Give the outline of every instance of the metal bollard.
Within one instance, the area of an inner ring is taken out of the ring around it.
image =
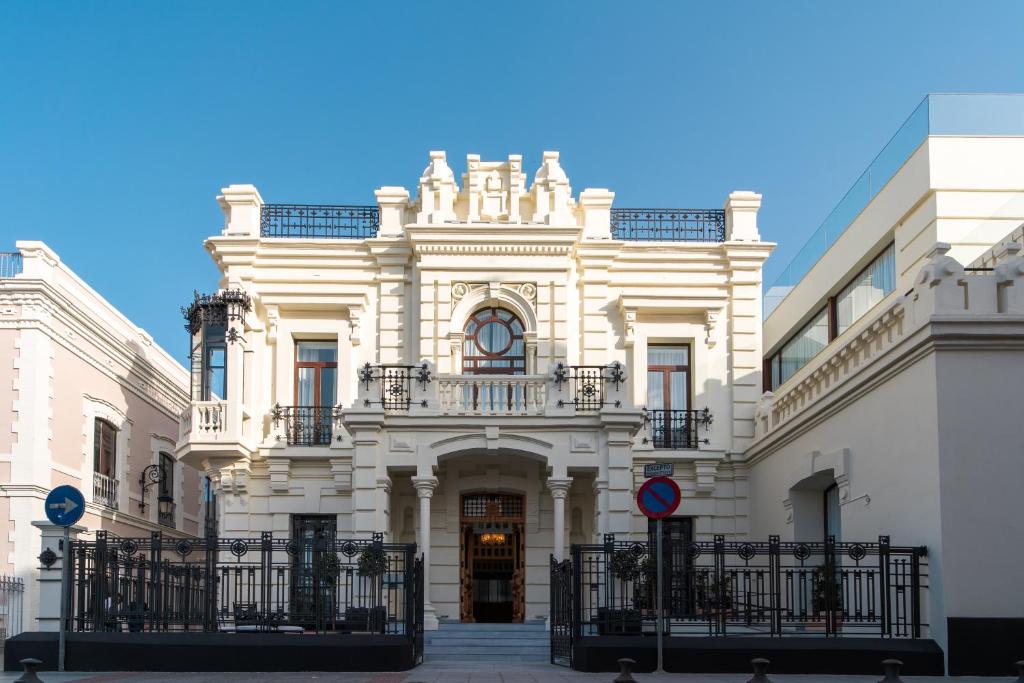
[[[750,661],[755,675],[746,683],[771,683],[770,679],[767,676],[768,667],[770,663],[770,660],[763,658],[755,658]]]
[[[37,675],[38,667],[43,663],[39,660],[34,658],[26,658],[20,660],[20,664],[24,667],[24,672],[21,677],[17,679],[14,683],[44,683]]]
[[[636,683],[636,681],[632,675],[632,670],[636,663],[635,660],[628,658],[621,658],[617,660],[620,670],[620,674],[614,679],[613,683]]]
[[[1024,683],[1024,660],[1014,662],[1018,672],[1018,677],[1015,683]]]
[[[899,675],[903,664],[902,660],[894,659],[884,659],[882,663],[885,674],[879,683],[903,683]]]

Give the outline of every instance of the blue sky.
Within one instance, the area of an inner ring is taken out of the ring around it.
[[[531,177],[544,149],[558,149],[576,192],[588,186],[612,188],[618,206],[719,207],[732,188],[763,192],[762,235],[781,244],[766,267],[766,280],[773,280],[926,92],[1024,92],[1024,2],[646,2],[168,3],[139,2],[0,3],[0,250],[12,249],[15,239],[44,239],[76,271],[176,357],[184,360],[188,347],[178,309],[196,290],[215,290],[218,276],[201,243],[220,230],[222,218],[213,197],[228,183],[252,182],[272,202],[373,203],[373,189],[382,185],[414,185],[431,149],[446,149],[458,173],[469,151],[491,159],[521,152]]]

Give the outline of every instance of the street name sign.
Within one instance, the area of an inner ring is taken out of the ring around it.
[[[674,465],[671,463],[654,463],[644,465],[644,474],[645,478],[660,477],[671,477],[674,473]]]

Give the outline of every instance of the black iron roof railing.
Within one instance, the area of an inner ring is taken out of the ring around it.
[[[261,210],[260,225],[260,237],[351,239],[373,238],[377,235],[380,219],[378,206],[332,205],[264,204]]]
[[[613,238],[630,241],[684,241],[717,242],[725,241],[725,212],[721,209],[630,208],[611,208],[611,229]]]

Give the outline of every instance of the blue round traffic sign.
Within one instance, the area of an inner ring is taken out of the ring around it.
[[[681,492],[675,481],[668,477],[655,477],[646,481],[640,488],[637,494],[637,503],[642,513],[650,519],[659,519],[669,516],[678,508],[681,498]]]
[[[75,487],[68,485],[63,485],[52,489],[45,501],[45,512],[48,519],[54,524],[60,526],[71,526],[80,520],[85,511],[85,502],[82,493]]]

